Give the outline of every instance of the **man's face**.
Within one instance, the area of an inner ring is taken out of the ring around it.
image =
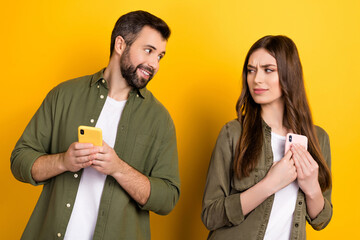
[[[127,45],[120,59],[120,67],[122,75],[130,86],[134,88],[139,89],[144,88],[147,84],[157,72],[159,68],[159,62],[165,54],[166,44],[166,40],[164,40],[159,32],[147,26],[145,26],[139,33],[137,38],[130,47]]]

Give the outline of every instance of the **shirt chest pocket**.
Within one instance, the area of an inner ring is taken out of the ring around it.
[[[138,134],[136,137],[132,155],[131,157],[131,161],[134,167],[141,172],[146,175],[148,175],[156,162],[156,156],[159,149],[159,145],[158,142],[154,136],[142,134]]]

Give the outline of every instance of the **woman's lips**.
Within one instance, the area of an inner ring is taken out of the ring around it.
[[[261,94],[267,91],[267,89],[256,88],[255,90],[254,88],[254,93],[257,94]]]

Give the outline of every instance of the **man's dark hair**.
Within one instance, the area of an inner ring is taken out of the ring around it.
[[[142,30],[144,26],[148,26],[159,32],[165,40],[169,40],[168,39],[171,33],[170,29],[166,23],[161,19],[145,11],[134,11],[126,14],[120,17],[117,21],[112,32],[111,39],[110,58],[112,54],[114,49],[115,40],[117,36],[122,36],[124,39],[127,46],[130,47],[132,43],[137,39],[138,33]]]

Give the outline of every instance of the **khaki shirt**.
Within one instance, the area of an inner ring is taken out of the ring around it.
[[[93,239],[150,239],[149,211],[164,215],[169,213],[178,201],[180,190],[177,149],[174,124],[169,114],[162,104],[146,88],[139,91],[131,91],[123,111],[118,127],[114,149],[120,158],[149,178],[151,186],[150,197],[144,206],[139,205],[124,191],[113,177],[107,176],[103,190]],[[43,184],[43,190],[21,239],[34,239],[38,240],[63,239],[76,197],[82,171],[74,172],[65,172],[42,183],[35,182],[31,175],[31,169],[35,160],[42,155],[66,152],[70,144],[77,141],[77,129],[79,125],[95,126],[108,94],[107,82],[103,79],[103,70],[93,75],[86,76],[65,82],[56,87],[49,93],[23,133],[11,155],[11,169],[14,175],[18,180],[35,185]]]
[[[219,239],[248,240],[263,239],[266,229],[274,199],[274,195],[268,198],[246,216],[242,213],[240,198],[240,193],[246,190],[253,186],[265,177],[273,163],[273,155],[271,147],[271,128],[263,122],[264,143],[261,152],[258,164],[249,176],[240,180],[233,176],[233,172],[232,168],[236,147],[241,131],[241,126],[238,120],[233,120],[225,125],[222,129],[218,137],[212,156],[209,167],[203,201],[202,220],[205,225],[210,231],[208,239]],[[317,230],[323,229],[329,222],[332,216],[331,189],[323,193],[325,204],[323,209],[314,220],[307,215],[304,193],[299,190],[294,213],[290,239],[295,240],[306,239],[306,233],[305,226],[307,220],[312,227]],[[322,153],[329,167],[331,161],[329,139],[327,134],[321,127],[316,127],[316,130]]]

